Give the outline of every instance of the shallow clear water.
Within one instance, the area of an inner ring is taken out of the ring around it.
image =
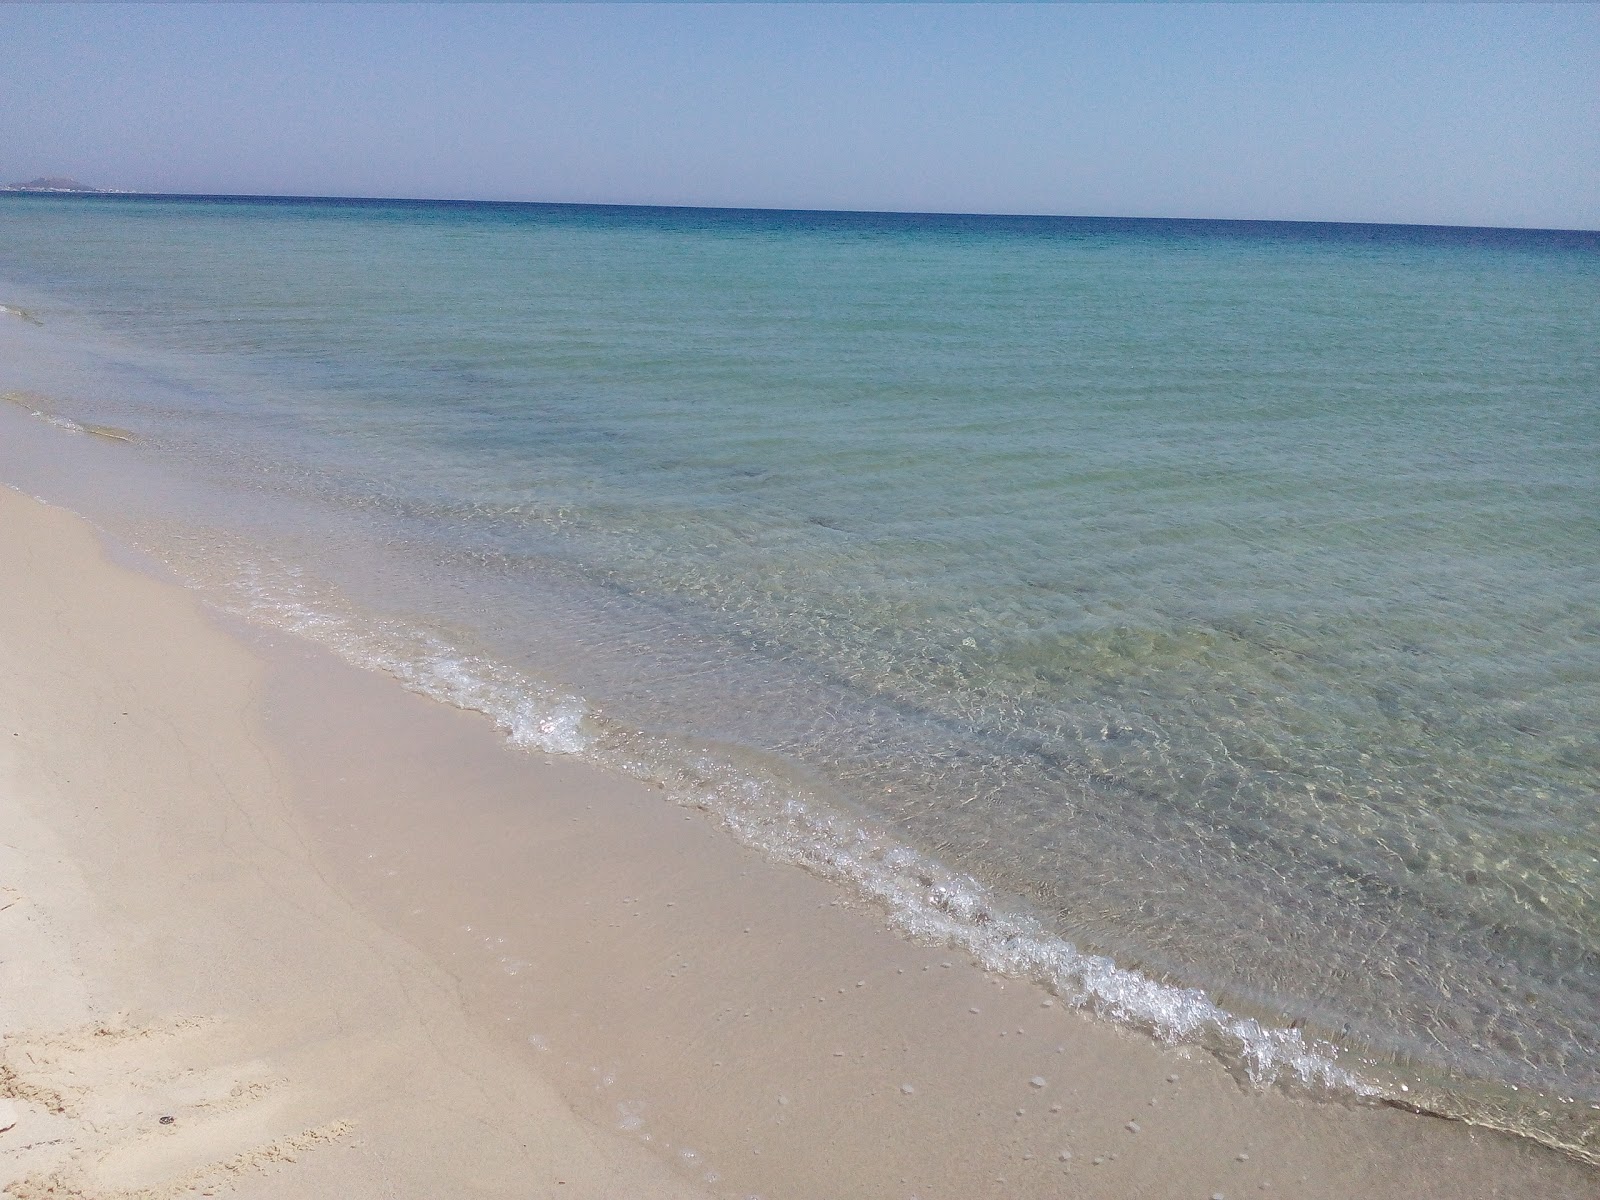
[[[1600,235],[1315,225],[893,216],[408,203],[6,198],[0,199],[0,300],[38,316],[0,380],[27,408],[131,430],[123,457],[167,473],[161,503],[116,508],[173,562],[263,615],[326,638],[447,698],[485,708],[530,741],[615,762],[710,798],[742,836],[868,887],[906,920],[1168,1036],[1192,1036],[1265,1076],[1281,1069],[1490,1121],[1596,1154],[1600,1054]]]

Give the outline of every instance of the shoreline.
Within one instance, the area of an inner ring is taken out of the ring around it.
[[[1244,1195],[1589,1195],[1593,1170],[1529,1142],[1386,1108],[1315,1102],[1241,1087],[1209,1054],[1170,1048],[1062,1007],[1036,986],[992,975],[951,949],[914,944],[824,881],[735,845],[708,816],[669,805],[645,784],[510,748],[486,720],[421,697],[292,637],[218,623],[183,588],[110,562],[86,521],[1,490],[6,574],[3,707],[11,743],[0,801],[19,815],[6,880],[16,957],[7,956],[6,1084],[20,1121],[0,1138],[8,1194],[32,1196],[52,1174],[88,1195],[187,1195],[195,1181],[245,1194],[317,1193],[334,1182],[348,1194],[759,1195]],[[80,1097],[51,1114],[50,1094]]]

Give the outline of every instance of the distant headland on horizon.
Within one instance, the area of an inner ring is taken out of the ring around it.
[[[78,193],[96,193],[104,190],[67,177],[39,177],[24,183],[0,185],[0,191],[55,192]]]

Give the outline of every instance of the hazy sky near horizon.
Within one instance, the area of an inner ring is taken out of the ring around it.
[[[64,174],[101,186],[179,192],[395,196],[808,208],[1346,220],[1600,228],[1600,5],[1216,5],[737,5],[1,5],[0,17],[0,183]]]

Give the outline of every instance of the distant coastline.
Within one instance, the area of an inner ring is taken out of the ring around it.
[[[121,189],[103,189],[89,185],[68,177],[39,177],[24,183],[0,185],[0,191],[63,194],[123,194]]]

